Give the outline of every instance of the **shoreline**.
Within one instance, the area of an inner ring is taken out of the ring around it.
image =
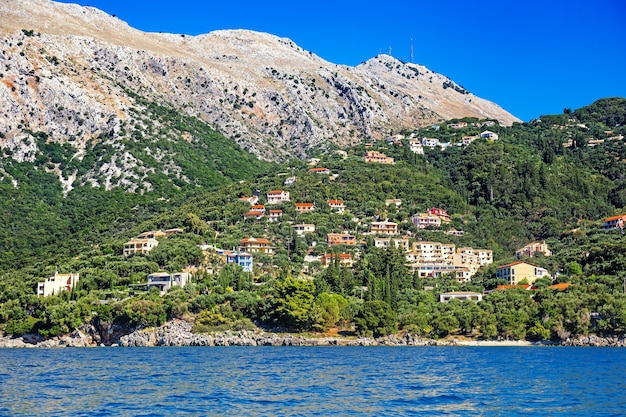
[[[559,341],[493,340],[482,340],[459,336],[442,339],[432,339],[406,334],[401,336],[393,335],[376,338],[369,337],[313,336],[306,334],[282,334],[270,333],[257,329],[253,331],[228,331],[216,334],[197,334],[191,332],[192,324],[182,320],[173,320],[157,328],[144,328],[120,336],[106,344],[93,326],[85,326],[69,334],[46,339],[42,339],[35,335],[25,335],[20,337],[0,336],[0,348],[52,348],[75,347],[146,347],[169,346],[332,346],[399,346],[508,347],[574,346],[585,347],[626,347],[626,335],[601,337],[595,335],[581,336]]]

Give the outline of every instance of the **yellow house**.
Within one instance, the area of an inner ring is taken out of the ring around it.
[[[126,256],[133,254],[146,254],[148,253],[159,244],[158,240],[151,238],[146,238],[142,239],[138,238],[134,238],[124,244],[123,254]]]
[[[536,265],[526,262],[520,261],[498,267],[496,270],[496,278],[501,278],[507,280],[510,285],[517,285],[520,281],[525,280],[531,284],[540,278],[551,278],[547,270]]]

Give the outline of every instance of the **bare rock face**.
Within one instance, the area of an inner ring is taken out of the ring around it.
[[[475,96],[445,77],[419,65],[403,63],[387,55],[381,55],[354,67],[335,65],[298,46],[288,39],[245,30],[218,31],[198,36],[146,33],[134,29],[118,19],[94,8],[41,0],[0,0],[0,146],[5,155],[19,161],[34,161],[40,141],[69,144],[77,151],[72,157],[82,159],[97,142],[115,149],[115,158],[102,170],[112,170],[110,177],[121,172],[130,173],[122,181],[136,182],[131,173],[140,163],[125,151],[124,140],[131,138],[148,140],[165,126],[146,126],[138,116],[149,102],[161,103],[202,120],[262,159],[278,160],[288,157],[304,157],[313,151],[327,148],[332,144],[347,146],[369,138],[380,138],[405,128],[411,129],[451,118],[474,117],[495,119],[505,126],[519,120],[495,104]],[[67,190],[76,178],[60,176]]]

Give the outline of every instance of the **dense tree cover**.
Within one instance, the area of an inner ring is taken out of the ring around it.
[[[462,136],[481,133],[480,121],[458,132],[444,126],[417,131],[418,137],[436,137],[454,144],[444,151],[426,149],[426,155],[416,155],[399,145],[376,143],[372,147],[397,159],[393,166],[363,163],[364,144],[348,150],[347,159],[330,152],[318,163],[330,169],[332,175],[311,174],[303,161],[294,161],[267,169],[254,177],[235,176],[236,165],[213,166],[224,173],[233,170],[230,183],[207,192],[212,176],[196,172],[201,191],[184,198],[189,189],[167,194],[165,185],[153,193],[137,194],[79,186],[65,195],[55,177],[29,163],[6,163],[0,187],[0,330],[13,335],[34,331],[46,336],[68,332],[85,322],[119,324],[133,327],[156,326],[173,317],[195,318],[195,331],[251,328],[255,324],[287,331],[328,331],[336,327],[362,335],[378,336],[400,331],[437,338],[458,334],[484,338],[533,339],[562,338],[572,334],[626,330],[626,308],[623,285],[626,268],[626,236],[598,230],[601,218],[621,212],[626,196],[623,174],[624,141],[608,140],[588,146],[590,140],[607,139],[608,120],[592,111],[581,128],[582,113],[571,112],[511,127],[490,126],[501,137],[493,143],[478,138],[468,147],[455,146]],[[496,263],[509,263],[515,250],[531,240],[547,239],[555,255],[532,260],[557,275],[557,281],[573,283],[566,291],[549,288],[550,280],[538,281],[536,291],[511,290],[490,292],[482,302],[439,302],[440,293],[453,290],[490,291],[502,283],[494,278],[495,264],[480,271],[470,283],[460,284],[452,277],[420,279],[410,271],[399,249],[376,249],[368,232],[371,221],[389,218],[414,239],[493,249]],[[216,256],[202,252],[197,245],[208,244],[227,249],[237,248],[243,237],[265,237],[272,241],[276,252],[273,258],[255,254],[255,273],[246,273],[239,267],[221,265]],[[266,191],[285,188],[284,179],[296,175],[296,182],[289,187],[292,202],[275,207],[284,210],[279,222],[243,219],[250,206],[237,198],[257,193],[264,204]],[[190,265],[197,269],[189,286],[161,295],[140,290],[150,273],[162,270],[177,272]],[[142,231],[182,227],[186,233],[165,239],[148,255],[121,256],[123,242]],[[81,273],[80,285],[72,292],[46,298],[35,297],[36,283],[56,271]],[[447,209],[453,221],[439,230],[417,230],[409,218],[434,206]],[[184,131],[195,132],[197,122],[150,103],[144,103],[163,126],[184,123]],[[323,269],[319,262],[305,265],[304,256],[348,252],[356,259],[353,267],[342,266],[336,259]],[[326,233],[343,231],[356,235],[361,243],[356,247],[327,247]],[[298,237],[291,226],[298,223],[315,223],[315,232]],[[316,209],[312,213],[296,213],[293,202],[313,202]],[[348,210],[342,214],[331,211],[327,199],[342,199]],[[49,158],[62,159],[67,151],[51,146]],[[463,237],[441,234],[450,227],[466,231]],[[391,197],[403,200],[399,207],[384,204]],[[611,125],[612,135],[624,134],[623,127]]]

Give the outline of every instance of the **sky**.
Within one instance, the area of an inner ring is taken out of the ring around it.
[[[626,97],[626,0],[601,0],[451,1],[439,0],[331,1],[301,2],[290,0],[241,0],[235,1],[181,0],[64,0],[62,2],[96,7],[125,21],[131,26],[142,31],[196,35],[222,29],[249,29],[288,38],[303,48],[333,63],[354,66],[381,53],[389,54],[405,62],[414,62],[446,76],[476,95],[494,102],[525,122],[543,115],[563,113],[565,107],[574,110],[605,97]]]

